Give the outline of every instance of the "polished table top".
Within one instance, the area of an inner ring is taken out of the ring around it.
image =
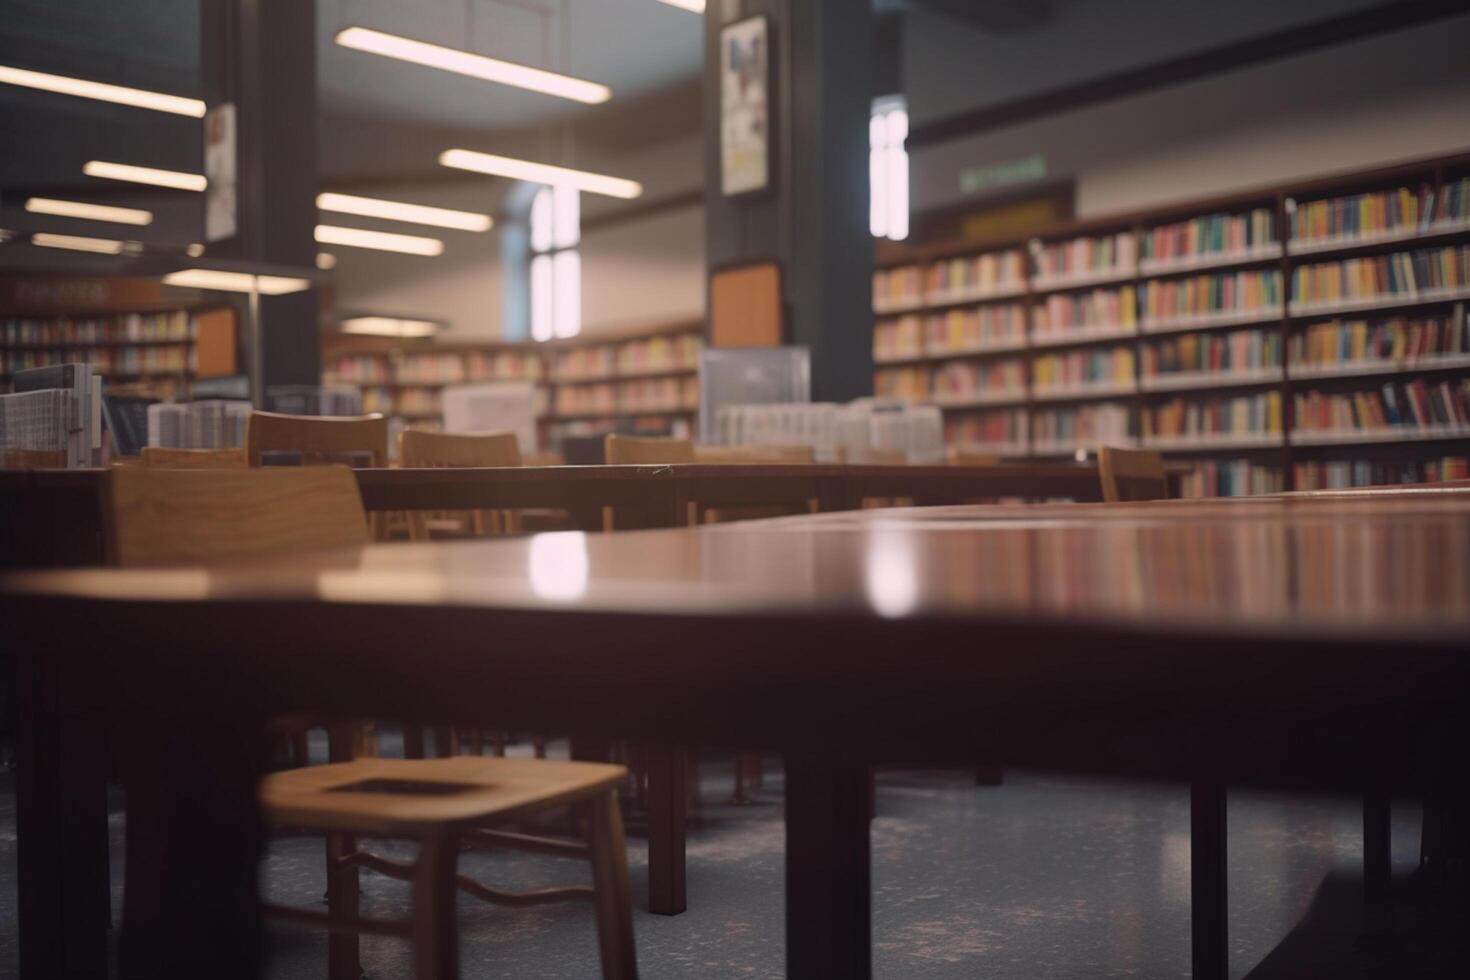
[[[279,600],[400,606],[480,606],[724,617],[762,613],[902,619],[1084,616],[1151,629],[1165,623],[1194,630],[1309,631],[1463,643],[1470,616],[1470,494],[1428,489],[1391,495],[1321,494],[1139,504],[975,506],[856,511],[622,536],[567,532],[514,540],[382,545],[234,567],[126,571],[83,570],[8,577],[6,590],[145,600]]]

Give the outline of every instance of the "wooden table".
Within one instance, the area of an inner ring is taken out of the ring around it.
[[[92,736],[110,730],[123,762],[129,809],[129,884],[123,936],[124,968],[168,976],[255,976],[260,954],[254,880],[261,843],[252,790],[261,765],[253,733],[269,714],[309,708],[349,715],[508,726],[675,743],[741,744],[782,752],[786,766],[788,976],[799,978],[870,976],[868,770],[873,763],[1002,754],[1009,764],[1187,781],[1221,803],[1225,784],[1382,793],[1422,790],[1415,768],[1396,765],[1431,728],[1449,751],[1464,751],[1463,725],[1437,725],[1470,709],[1470,496],[1430,490],[1380,500],[1349,495],[1216,502],[869,511],[623,535],[556,534],[509,541],[390,545],[231,569],[38,572],[5,579],[0,611],[17,641],[26,712],[20,756],[23,959],[28,976],[105,973],[105,836]],[[1195,978],[1224,976],[1223,881],[1195,925]]]
[[[985,497],[1063,497],[1084,501],[1101,499],[1096,466],[1028,463],[977,467],[957,466],[781,465],[572,466],[356,470],[365,507],[368,511],[540,508],[565,510],[581,530],[602,530],[603,508],[615,508],[619,528],[676,527],[685,523],[690,503],[703,508],[749,504],[801,506],[815,499],[822,510],[857,508],[865,498],[907,497],[920,504],[954,504]],[[102,560],[100,487],[106,469],[0,471],[0,568],[96,564]]]

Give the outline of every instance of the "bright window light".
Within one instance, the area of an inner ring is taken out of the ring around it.
[[[443,242],[439,239],[327,225],[316,225],[315,238],[318,243],[338,245],[433,257],[440,255],[444,252]]]
[[[311,284],[308,279],[265,275],[257,276],[247,273],[205,269],[187,269],[165,275],[161,281],[167,285],[208,290],[249,293],[255,290],[263,295],[281,295],[300,291],[310,288]]]
[[[318,195],[316,203],[319,210],[392,220],[474,232],[487,232],[493,225],[493,219],[486,214],[334,193],[325,192]]]
[[[87,237],[48,233],[36,233],[31,236],[31,244],[42,247],[74,250],[105,254],[120,254],[125,248],[125,242]]]
[[[532,251],[530,296],[533,340],[576,337],[581,332],[581,277],[580,256],[576,249],[580,239],[580,194],[574,187],[559,186],[540,188],[533,199],[530,214]]]
[[[205,114],[206,106],[202,100],[187,98],[75,78],[39,72],[8,66],[0,65],[0,83],[192,117],[201,119]]]
[[[341,332],[350,334],[412,338],[430,337],[437,333],[439,325],[432,321],[370,316],[343,320],[339,325]]]
[[[875,102],[870,122],[870,230],[873,236],[899,241],[906,239],[909,233],[909,163],[905,143],[908,133],[908,116],[904,101],[898,97],[889,97]]]
[[[570,186],[582,191],[625,199],[638,198],[643,192],[642,185],[636,181],[463,149],[455,148],[440,153],[439,162],[443,166],[553,186]]]
[[[208,186],[205,175],[95,160],[86,162],[83,167],[84,174],[94,177],[190,191],[201,192]]]
[[[143,226],[149,225],[153,219],[152,213],[146,210],[100,205],[80,202],[34,197],[27,200],[25,210],[32,213],[67,217],[104,222]]]
[[[502,84],[589,104],[604,103],[611,97],[611,90],[605,85],[561,74],[360,27],[350,27],[336,34],[336,43],[345,47]]]

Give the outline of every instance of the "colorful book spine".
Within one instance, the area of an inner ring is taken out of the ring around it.
[[[1003,358],[980,363],[958,361],[946,363],[932,373],[932,394],[936,401],[982,400],[988,398],[1022,398],[1025,392],[1025,364],[1020,358]]]
[[[1134,235],[1130,231],[1112,235],[1095,237],[1082,237],[1066,241],[1044,244],[1035,250],[1036,270],[1039,280],[1063,279],[1093,275],[1131,272],[1137,265],[1137,247]]]
[[[1054,294],[1047,297],[1045,302],[1033,307],[1033,335],[1039,337],[1072,335],[1111,329],[1131,329],[1137,322],[1137,304],[1135,291],[1131,288],[1096,289],[1083,293]]]
[[[1160,438],[1171,439],[1193,437],[1202,438],[1232,436],[1264,436],[1278,434],[1282,431],[1281,394],[1273,391],[1251,396],[1202,400],[1179,398],[1146,409],[1143,414],[1142,428],[1145,438]]]
[[[1429,290],[1455,289],[1470,286],[1470,246],[1463,245],[1357,258],[1298,267],[1293,274],[1292,303],[1306,306],[1336,302],[1406,296]]]
[[[923,321],[916,315],[907,315],[894,319],[879,321],[874,328],[874,358],[878,362],[923,356],[924,351]]]
[[[969,412],[952,415],[946,412],[945,439],[948,445],[964,447],[1019,447],[1025,445],[1027,429],[1027,412],[1023,409],[1010,409],[1001,411]]]
[[[1038,392],[1093,386],[1100,387],[1132,384],[1135,376],[1135,357],[1132,347],[1121,346],[1117,347],[1049,353],[1035,357],[1032,363],[1033,384]]]
[[[1021,345],[1024,341],[1025,316],[1024,307],[1016,302],[954,309],[928,317],[925,325],[927,350],[931,354],[942,354],[967,351],[980,351],[990,348],[1007,348]]]
[[[1072,447],[1091,448],[1107,444],[1125,444],[1131,441],[1131,412],[1127,405],[1112,403],[1099,403],[1034,411],[1032,418],[1032,431],[1033,445],[1042,452],[1051,447],[1066,452]]]
[[[1278,493],[1285,489],[1284,475],[1281,469],[1257,464],[1247,460],[1208,460],[1197,463],[1193,469],[1181,478],[1181,496],[1188,498],[1221,497]]]
[[[1023,287],[1025,278],[1024,256],[1018,248],[1002,252],[947,259],[933,262],[925,272],[926,296],[933,300],[942,301],[949,296],[1011,291]]]
[[[1380,486],[1470,479],[1470,457],[1455,455],[1423,460],[1401,461],[1350,460],[1308,461],[1293,465],[1293,483],[1296,490],[1340,489],[1359,486]]]
[[[930,370],[924,367],[908,366],[909,367],[887,368],[876,371],[874,375],[874,392],[877,397],[905,400],[915,402],[927,402],[930,398]]]
[[[1390,382],[1377,388],[1350,392],[1327,392],[1315,390],[1295,395],[1293,407],[1294,432],[1346,434],[1392,430],[1408,433],[1470,427],[1470,378],[1434,382],[1417,378],[1407,382]]]
[[[1279,307],[1282,301],[1281,276],[1277,270],[1255,270],[1232,273],[1200,275],[1168,280],[1151,280],[1142,286],[1145,321],[1164,321],[1226,313],[1247,313],[1272,310]]]
[[[1275,212],[1268,208],[1259,208],[1243,214],[1211,214],[1152,228],[1143,235],[1142,259],[1160,263],[1212,255],[1245,253],[1255,248],[1275,241]]]
[[[1281,339],[1278,332],[1255,329],[1212,334],[1186,333],[1151,341],[1143,347],[1141,375],[1146,378],[1185,373],[1227,374],[1248,372],[1282,366]]]
[[[1386,362],[1408,365],[1422,360],[1470,354],[1470,319],[1441,316],[1418,317],[1394,316],[1374,319],[1337,319],[1311,324],[1294,334],[1291,341],[1291,360],[1294,368],[1319,368]]]
[[[875,271],[873,282],[873,306],[876,312],[921,304],[923,297],[923,274],[920,266],[906,266]]]
[[[1321,199],[1297,204],[1291,217],[1292,239],[1299,241],[1360,237],[1412,228],[1430,222],[1435,203],[1435,191],[1428,183],[1415,189],[1407,187]]]

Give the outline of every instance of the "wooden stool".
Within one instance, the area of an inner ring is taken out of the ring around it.
[[[365,759],[275,773],[262,780],[260,796],[266,819],[276,826],[326,834],[328,842],[328,912],[267,905],[264,911],[276,918],[324,927],[333,933],[328,952],[331,978],[359,978],[358,935],[369,933],[404,936],[415,943],[415,974],[418,980],[449,980],[458,976],[458,938],[455,920],[456,890],[499,905],[524,906],[567,900],[590,900],[595,906],[603,980],[632,980],[637,974],[623,828],[616,793],[627,773],[623,767],[603,764],[495,758],[456,757],[430,760]],[[456,873],[461,841],[483,843],[588,860],[593,884],[507,893]],[[359,914],[359,867],[413,883],[412,917],[396,921],[364,919]],[[582,808],[587,829],[586,844],[491,829],[490,825],[565,806]],[[416,841],[419,855],[412,864],[391,861],[356,848],[358,836]]]

